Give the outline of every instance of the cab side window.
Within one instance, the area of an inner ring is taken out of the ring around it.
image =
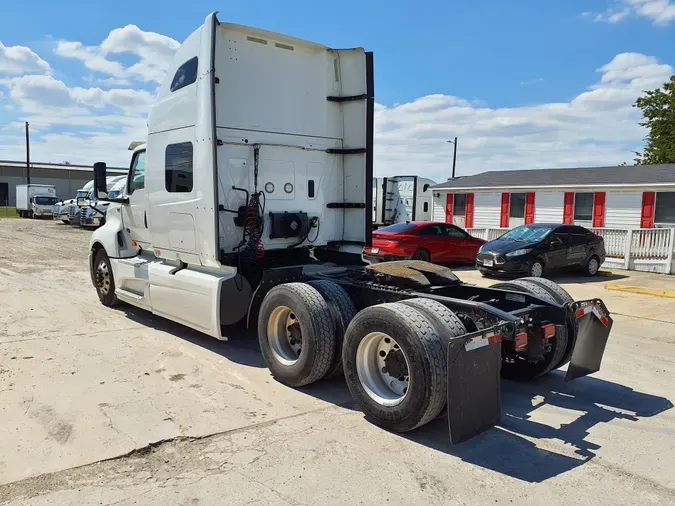
[[[198,58],[194,57],[179,67],[175,74],[171,84],[170,91],[173,92],[185,87],[195,82],[197,77],[198,67]]]
[[[141,151],[137,153],[132,162],[128,194],[131,195],[136,190],[144,188],[145,182],[146,151]]]
[[[168,192],[191,192],[193,188],[193,144],[189,142],[180,143],[167,145],[165,153],[165,187]]]

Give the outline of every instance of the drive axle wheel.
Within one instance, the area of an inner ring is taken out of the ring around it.
[[[566,327],[556,327],[556,335],[550,339],[551,349],[543,354],[543,358],[535,362],[531,362],[522,356],[518,355],[511,359],[503,356],[501,373],[504,378],[515,380],[530,380],[547,373],[561,366],[568,347],[568,335]],[[550,290],[537,280],[526,278],[511,281],[498,283],[489,287],[518,292],[527,293],[551,303],[560,304],[558,296],[554,296]]]
[[[400,403],[407,394],[409,382],[409,367],[408,360],[396,341],[387,334],[379,332],[372,332],[364,337],[357,349],[356,364],[362,384],[371,397],[375,398],[377,402],[385,406],[392,406]]]
[[[434,324],[418,309],[399,303],[371,306],[358,313],[347,329],[343,349],[343,366],[347,384],[353,397],[369,421],[396,432],[406,432],[425,424],[434,419],[445,406],[447,394],[447,369],[444,344]]]
[[[302,347],[302,332],[296,316],[291,309],[285,306],[278,306],[273,311],[269,319],[269,324],[268,337],[271,351],[275,359],[285,365],[292,365],[296,363],[301,355]]]
[[[265,296],[260,308],[258,323],[258,338],[262,354],[273,376],[279,381],[290,386],[297,387],[314,383],[323,377],[330,369],[335,352],[335,325],[327,302],[316,289],[304,283],[289,283],[276,286]]]
[[[336,282],[329,280],[317,280],[306,283],[318,291],[326,301],[332,314],[335,328],[335,348],[333,360],[330,368],[325,377],[331,378],[342,375],[342,349],[345,331],[357,312],[355,305],[351,298],[345,289]]]
[[[94,271],[93,281],[99,298],[102,304],[109,307],[115,306],[119,302],[115,294],[115,286],[113,274],[109,258],[104,250],[101,247],[95,254],[93,267]]]

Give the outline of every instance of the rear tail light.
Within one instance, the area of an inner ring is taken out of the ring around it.
[[[555,325],[553,324],[547,324],[542,326],[543,334],[543,338],[545,339],[549,339],[555,336]]]
[[[521,332],[517,334],[516,333],[515,344],[515,349],[517,350],[522,349],[526,347],[528,342],[528,337],[526,332]]]

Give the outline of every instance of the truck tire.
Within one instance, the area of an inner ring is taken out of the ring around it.
[[[524,281],[536,284],[541,286],[560,304],[562,304],[574,302],[574,299],[558,284],[548,279],[539,277],[533,277],[531,278],[522,278],[517,281]]]
[[[335,352],[335,326],[329,305],[317,289],[305,283],[289,283],[275,286],[265,297],[260,308],[258,322],[258,338],[262,354],[273,377],[280,382],[293,387],[298,387],[311,384],[323,378],[330,369]]]
[[[531,380],[547,373],[559,367],[566,353],[568,345],[568,333],[566,328],[561,332],[557,331],[555,336],[550,339],[552,347],[550,352],[545,355],[543,360],[533,363],[519,357],[513,362],[502,360],[501,375],[507,379],[520,380]],[[530,279],[521,279],[498,283],[489,287],[524,293],[528,293],[548,302],[559,304],[556,298],[543,286]]]
[[[92,264],[94,285],[101,303],[106,306],[113,307],[117,305],[119,301],[115,294],[115,285],[113,273],[109,258],[104,249],[100,247],[95,254],[93,266]]]
[[[335,328],[335,349],[332,364],[325,377],[332,378],[341,375],[343,371],[342,366],[342,347],[344,339],[344,335],[349,324],[355,316],[357,312],[356,308],[351,298],[344,288],[334,281],[326,280],[317,280],[306,283],[310,286],[316,289],[327,302],[332,314]]]
[[[560,304],[572,303],[575,300],[560,285],[550,280],[543,278],[523,278],[520,280],[525,280],[540,285],[550,293],[558,302]],[[555,368],[559,368],[567,364],[570,360],[574,345],[574,340],[568,338],[567,348],[563,357],[559,364]],[[572,332],[568,331],[568,335],[576,335],[578,328],[577,320],[574,320]]]
[[[348,327],[343,348],[343,366],[347,385],[353,397],[370,422],[395,432],[407,432],[425,424],[437,417],[446,404],[447,374],[446,356],[443,341],[433,323],[419,309],[400,303],[389,303],[369,307],[359,312]]]

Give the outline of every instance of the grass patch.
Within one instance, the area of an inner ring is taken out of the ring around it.
[[[0,219],[5,218],[18,218],[19,216],[16,212],[16,211],[15,207],[12,207],[0,206]]]

